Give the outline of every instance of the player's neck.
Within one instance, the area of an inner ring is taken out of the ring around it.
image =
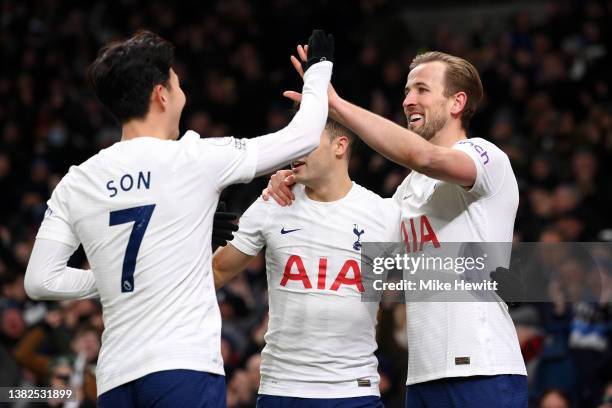
[[[123,124],[121,141],[125,141],[145,136],[157,138],[165,140],[170,138],[169,133],[162,124],[148,118],[143,119],[145,120],[131,120]]]
[[[433,144],[438,146],[447,147],[452,147],[457,141],[462,140],[467,138],[466,130],[461,127],[460,122],[449,122],[429,140]]]
[[[335,177],[331,176],[331,175],[310,186],[305,186],[305,193],[311,200],[325,202],[331,202],[339,200],[343,198],[348,194],[352,187],[352,181],[347,173],[345,172]]]

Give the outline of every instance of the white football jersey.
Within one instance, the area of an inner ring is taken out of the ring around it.
[[[480,138],[472,138],[457,142],[453,147],[468,154],[476,164],[477,174],[474,186],[469,190],[457,185],[434,179],[413,171],[397,189],[394,198],[402,209],[402,238],[411,248],[425,248],[429,254],[435,255],[435,247],[446,242],[512,242],[514,223],[519,198],[517,182],[507,155],[492,143]],[[512,374],[527,375],[514,326],[504,302],[408,302],[407,307],[407,331],[409,355],[407,385],[442,378],[481,375]],[[509,265],[509,255],[505,263]]]
[[[96,372],[98,395],[117,386],[156,371],[175,369],[189,369],[224,375],[223,363],[220,351],[221,321],[212,276],[211,253],[211,226],[220,191],[230,184],[250,181],[255,173],[257,154],[255,146],[244,140],[230,138],[200,139],[196,133],[188,132],[181,140],[173,141],[144,137],[117,143],[103,150],[79,166],[73,166],[58,185],[48,203],[50,216],[64,222],[43,223],[36,238],[56,240],[74,246],[82,243],[94,275],[102,306],[105,327]]]
[[[266,245],[266,266],[269,295],[269,325],[265,338],[266,344],[262,352],[260,394],[309,398],[338,398],[371,395],[379,395],[376,350],[375,328],[378,303],[360,301],[363,288],[360,265],[362,242],[399,242],[400,209],[393,200],[382,198],[353,182],[352,190],[343,198],[333,202],[312,201],[306,194],[303,186],[297,185],[294,189],[296,200],[291,206],[281,207],[272,200],[266,202],[259,198],[241,217],[238,231],[231,244],[245,254],[255,255]]]

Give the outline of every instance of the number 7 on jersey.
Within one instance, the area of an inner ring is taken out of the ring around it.
[[[113,226],[133,222],[134,224],[129,238],[127,247],[123,262],[121,281],[121,292],[133,292],[134,288],[134,272],[136,264],[136,260],[141,243],[156,204],[142,206],[136,207],[110,212],[109,226]]]

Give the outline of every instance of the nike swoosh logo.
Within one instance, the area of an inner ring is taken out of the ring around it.
[[[281,234],[285,234],[301,230],[301,228],[288,230],[285,230],[284,227],[281,230]]]

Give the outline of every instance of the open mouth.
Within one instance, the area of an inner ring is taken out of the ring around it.
[[[413,113],[409,115],[409,122],[410,126],[416,126],[423,123],[424,119],[424,115],[420,113]]]
[[[305,165],[305,163],[304,161],[296,160],[297,161],[293,161],[291,164],[292,169],[295,170],[299,168],[304,165]]]

